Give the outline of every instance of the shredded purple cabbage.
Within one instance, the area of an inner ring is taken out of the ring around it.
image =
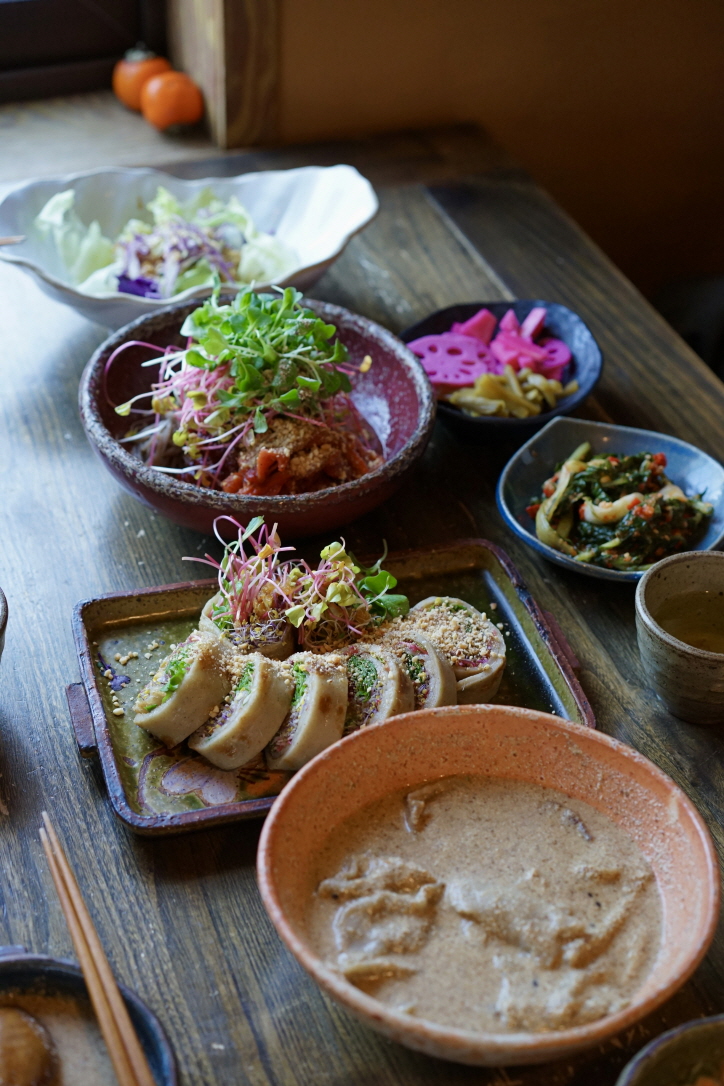
[[[112,676],[109,682],[110,687],[114,692],[119,690],[132,681],[130,676],[119,674],[110,662],[105,660],[99,650],[97,655],[97,659],[102,672],[110,671]]]
[[[236,276],[236,265],[224,257],[225,240],[222,227],[211,229],[202,227],[178,217],[155,227],[150,233],[137,233],[119,243],[123,266],[118,277],[118,291],[146,297],[171,297],[175,292],[175,287],[179,276],[205,257],[211,269],[218,272],[222,280],[234,283]],[[149,279],[148,265],[155,265],[156,275]]]
[[[143,297],[156,298],[161,297],[158,282],[145,278],[130,279],[125,273],[118,276],[118,291],[129,294]]]

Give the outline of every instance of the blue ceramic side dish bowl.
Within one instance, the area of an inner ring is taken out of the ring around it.
[[[18,1006],[23,1008],[24,998],[38,995],[62,1001],[63,1007],[57,1028],[63,1029],[63,1015],[68,1015],[67,1002],[75,1005],[75,1015],[81,1020],[95,1021],[82,973],[78,965],[72,962],[29,953],[22,946],[2,946],[0,950],[0,1002],[4,1006]],[[161,1023],[141,999],[124,986],[118,985],[157,1086],[178,1086],[177,1066],[172,1049]],[[53,1025],[45,1022],[52,1037],[58,1044]],[[67,1081],[61,1072],[62,1082]]]
[[[621,582],[638,582],[644,571],[618,571],[580,563],[543,543],[536,537],[534,520],[525,511],[533,498],[541,493],[542,484],[580,443],[589,441],[595,453],[627,455],[643,451],[662,452],[667,456],[666,475],[689,495],[701,493],[714,507],[714,512],[705,535],[691,550],[717,549],[724,541],[724,467],[701,450],[672,436],[640,429],[568,418],[556,418],[519,449],[508,462],[500,477],[496,492],[498,509],[506,524],[527,544],[552,562],[590,577]]]
[[[616,1082],[616,1086],[693,1086],[699,1076],[710,1076],[718,1081],[724,1062],[724,1014],[686,1023],[670,1030],[651,1041],[627,1064]]]
[[[525,419],[493,417],[474,417],[443,401],[438,401],[438,417],[462,439],[475,443],[507,441],[521,443],[555,417],[572,413],[590,394],[599,380],[602,372],[603,359],[600,347],[588,327],[576,313],[561,304],[539,300],[516,300],[459,304],[439,310],[406,329],[399,336],[406,344],[427,335],[438,334],[448,331],[454,322],[463,323],[484,307],[499,321],[510,308],[521,323],[533,308],[545,307],[548,312],[544,330],[567,344],[573,358],[563,376],[563,383],[575,379],[579,386],[578,391],[561,401],[557,407]]]

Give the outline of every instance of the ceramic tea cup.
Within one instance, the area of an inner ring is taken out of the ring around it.
[[[636,619],[638,643],[642,665],[647,679],[672,714],[690,723],[703,724],[724,724],[724,654],[693,647],[668,633],[655,619],[663,604],[678,596],[699,591],[713,592],[721,596],[721,605],[724,609],[724,551],[682,552],[656,563],[639,582],[636,593]]]

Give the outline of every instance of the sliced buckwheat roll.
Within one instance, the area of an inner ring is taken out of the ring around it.
[[[231,688],[226,652],[219,639],[202,632],[194,632],[163,661],[151,680],[141,692],[134,705],[136,724],[157,737],[169,748],[183,741],[205,721],[214,706],[221,703]]]
[[[228,701],[221,706],[218,712],[211,714],[189,739],[189,747],[197,751],[214,765],[222,769],[234,769],[245,764],[261,752],[280,726],[290,707],[293,688],[291,670],[286,664],[272,660],[259,653],[234,657],[232,690]]]
[[[298,770],[319,753],[342,737],[347,709],[348,693],[347,671],[344,660],[340,655],[331,653],[318,655],[308,652],[294,654],[287,663],[292,666],[294,685],[291,708],[280,728],[266,748],[265,755],[268,767],[273,770]]]
[[[393,634],[386,638],[384,643],[397,657],[413,683],[415,709],[430,708],[447,705],[454,705],[457,701],[457,682],[453,668],[446,656],[438,650],[430,639],[415,629]]]
[[[463,704],[488,702],[497,692],[501,682],[506,662],[506,646],[501,633],[487,617],[467,602],[453,597],[430,597],[415,605],[403,621],[403,625],[417,628],[429,638],[451,663],[457,682],[457,702]]]
[[[205,604],[199,622],[199,630],[226,639],[235,651],[242,653],[259,652],[271,659],[285,660],[295,651],[295,642],[294,629],[283,615],[275,615],[262,619],[237,625],[218,625],[214,618],[214,613],[221,606],[222,595],[218,593]]]
[[[414,684],[393,652],[381,645],[361,643],[346,651],[346,663],[348,682],[348,705],[344,728],[345,735],[367,725],[380,723],[395,715],[411,711],[415,708]]]

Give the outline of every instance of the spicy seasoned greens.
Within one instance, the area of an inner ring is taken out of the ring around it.
[[[543,485],[543,497],[534,499],[527,511],[536,521],[536,534],[541,541],[578,561],[621,571],[642,570],[663,557],[688,548],[700,538],[714,507],[699,495],[688,496],[665,475],[666,459],[665,454],[644,452],[621,457],[611,454],[591,458],[591,445],[584,442]]]

